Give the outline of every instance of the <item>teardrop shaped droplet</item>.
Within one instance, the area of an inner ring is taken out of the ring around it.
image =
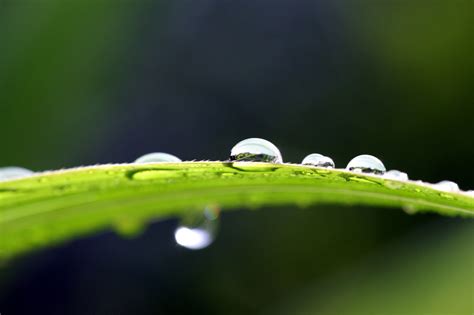
[[[331,168],[335,168],[335,164],[333,160],[329,157],[320,154],[315,153],[311,154],[310,154],[304,158],[301,164],[306,165],[311,165],[319,167]]]
[[[275,145],[268,141],[263,139],[257,138],[250,138],[242,141],[238,143],[232,148],[230,156],[230,161],[245,161],[258,162],[277,163],[281,163],[283,162],[281,154],[279,150]]]
[[[150,153],[143,156],[137,159],[135,162],[140,164],[145,163],[158,163],[163,162],[174,163],[183,162],[179,158],[173,155],[166,153],[158,152],[154,152],[156,153]]]
[[[197,250],[205,248],[212,244],[216,237],[219,223],[220,209],[216,206],[207,206],[203,212],[197,215],[192,215],[183,219],[179,227],[175,231],[174,236],[177,244],[188,249]]]
[[[350,161],[346,167],[346,169],[350,171],[366,173],[381,174],[385,173],[386,169],[383,163],[377,158],[371,155],[359,155],[354,158]]]
[[[443,181],[442,181],[432,185],[432,187],[438,190],[444,191],[447,192],[458,192],[460,191],[459,187],[456,182],[445,180]]]
[[[0,181],[5,180],[9,180],[16,179],[32,175],[34,172],[30,170],[24,168],[18,167],[3,167],[1,168],[0,169]]]
[[[409,179],[407,173],[402,172],[397,170],[388,170],[384,175],[385,178],[402,181],[406,181]]]

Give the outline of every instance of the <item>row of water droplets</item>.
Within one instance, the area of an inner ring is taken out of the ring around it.
[[[175,230],[175,239],[178,244],[186,248],[193,249],[201,249],[210,245],[216,237],[217,227],[219,222],[218,217],[219,212],[216,207],[206,207],[203,214],[198,214],[191,217],[193,223],[189,225],[189,218],[182,219],[180,226]],[[283,159],[280,151],[274,144],[266,140],[259,138],[249,138],[238,143],[232,148],[229,160],[235,162],[252,162],[283,163]],[[382,161],[371,155],[364,154],[355,157],[348,163],[345,169],[352,172],[379,175],[389,179],[401,181],[408,181],[409,179],[406,173],[396,170],[391,170],[387,171]],[[335,168],[335,163],[331,158],[318,153],[313,153],[308,155],[302,160],[301,164],[311,166],[325,168]],[[170,163],[181,162],[179,158],[173,155],[165,153],[151,153],[141,157],[134,162],[137,163],[149,163],[166,162]],[[460,192],[458,185],[450,181],[443,181],[430,186],[442,191]],[[467,192],[467,194],[474,196],[474,191]],[[210,210],[215,214],[209,217]]]
[[[174,234],[176,242],[180,245],[186,248],[195,250],[204,248],[209,246],[215,239],[219,223],[219,219],[220,209],[215,205],[205,207],[204,211],[184,217]],[[249,138],[238,143],[232,148],[229,160],[235,162],[258,162],[275,163],[279,164],[283,163],[283,158],[279,150],[275,145],[268,141],[260,138]],[[387,171],[382,161],[371,155],[364,154],[357,156],[350,160],[345,169],[351,172],[378,175],[388,179],[400,181],[408,181],[409,179],[406,173],[396,170],[391,170]],[[151,163],[177,163],[182,161],[177,157],[168,153],[154,152],[143,156],[137,159],[134,163],[140,164]],[[301,163],[303,165],[325,168],[335,168],[335,163],[331,158],[318,153],[311,153],[304,158]],[[32,171],[18,167],[5,167],[0,169],[0,181],[20,178],[29,176],[34,174]],[[451,181],[444,181],[434,184],[428,184],[417,180],[417,184],[424,184],[441,191],[450,192],[461,192],[474,197],[474,190],[463,192],[460,190],[457,184]]]

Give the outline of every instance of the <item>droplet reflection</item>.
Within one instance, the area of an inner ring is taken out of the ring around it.
[[[397,170],[389,170],[391,171],[387,171],[384,175],[385,178],[402,181],[406,181],[409,179],[407,173],[402,172]]]
[[[181,162],[181,159],[173,155],[166,153],[158,152],[154,152],[156,153],[150,153],[143,156],[139,158],[134,162],[137,163],[158,163],[162,162],[175,163]]]
[[[306,165],[311,165],[319,167],[331,168],[335,168],[335,164],[333,160],[329,157],[320,154],[315,153],[311,154],[310,154],[304,158],[301,164]]]
[[[209,246],[213,242],[213,238],[211,234],[207,231],[203,229],[197,228],[192,229],[185,227],[179,227],[175,232],[175,239],[178,244],[186,248],[194,250],[202,249]]]
[[[0,169],[0,181],[5,180],[9,180],[16,179],[32,175],[34,172],[30,170],[24,168],[18,167],[3,167],[1,168]]]
[[[177,244],[188,249],[197,250],[205,248],[212,244],[216,237],[219,223],[220,209],[216,206],[208,206],[202,213],[189,216],[183,219],[180,226],[175,231],[174,236]]]
[[[381,174],[385,173],[386,169],[382,161],[375,157],[371,155],[359,155],[354,158],[350,161],[346,167],[347,170],[357,172],[370,173],[377,174]]]
[[[281,154],[279,150],[275,145],[268,141],[260,138],[250,138],[242,141],[238,143],[232,148],[230,156],[230,161],[243,161],[258,162],[279,163],[283,162]]]
[[[445,180],[438,183],[432,185],[433,188],[443,191],[448,192],[459,192],[460,190],[458,185],[454,182],[446,180]]]

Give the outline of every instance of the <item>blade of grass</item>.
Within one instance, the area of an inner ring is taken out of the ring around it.
[[[200,211],[208,204],[217,204],[225,210],[241,207],[255,208],[265,205],[291,205],[304,206],[315,204],[365,205],[403,208],[410,212],[432,211],[444,215],[474,217],[474,198],[462,194],[443,192],[412,182],[402,182],[364,174],[357,174],[339,170],[334,170],[287,164],[207,162],[185,162],[180,163],[102,165],[41,173],[31,177],[12,181],[0,182],[0,258],[9,258],[22,253],[92,233],[128,222],[143,224],[149,221]]]

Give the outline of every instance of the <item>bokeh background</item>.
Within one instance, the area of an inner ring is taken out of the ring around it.
[[[285,161],[298,162],[307,154],[316,152],[331,156],[341,168],[355,155],[367,153],[380,157],[388,168],[406,171],[411,178],[435,182],[447,179],[457,182],[462,189],[474,189],[474,86],[474,3],[470,0],[439,1],[435,0],[339,0],[335,1],[279,0],[230,1],[226,0],[94,0],[0,0],[0,161],[1,166],[19,165],[37,171],[101,163],[129,162],[146,153],[156,151],[170,152],[185,160],[226,159],[233,144],[247,137],[262,137],[275,143],[281,149]],[[18,258],[0,269],[0,314],[381,314],[472,314],[474,310],[474,226],[472,221],[428,215],[408,215],[396,209],[322,207],[303,209],[288,207],[224,212],[217,242],[203,251],[190,251],[176,245],[172,236],[178,220],[151,223],[143,234],[130,239],[119,236],[112,230]]]

